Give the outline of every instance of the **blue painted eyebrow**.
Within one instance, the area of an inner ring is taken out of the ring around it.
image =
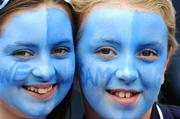
[[[10,47],[8,48],[13,47],[23,46],[26,47],[35,47],[33,48],[37,47],[37,45],[32,43],[18,43],[14,44],[11,44],[7,45],[7,48]]]
[[[121,45],[121,42],[120,44],[119,40],[112,38],[97,38],[96,42],[97,41],[99,43],[103,43],[107,44],[105,43],[110,44],[117,45]]]
[[[139,45],[141,49],[144,48],[155,48],[160,49],[158,48],[163,48],[163,45],[161,43],[157,42],[151,42],[149,43],[143,43],[139,44]]]
[[[99,43],[92,44],[94,43],[90,44],[90,47],[107,46],[105,45],[114,47],[118,48],[116,47],[120,48],[122,46],[121,42],[117,41],[119,40],[112,39],[114,40],[110,39],[102,39],[97,42]],[[162,43],[161,43],[157,41],[152,41],[148,42],[144,42],[139,44],[138,47],[140,48],[136,49],[137,51],[145,48],[151,48],[157,50],[161,49],[163,47]]]
[[[73,41],[69,39],[69,41],[67,38],[66,40],[60,41],[53,43],[52,42],[52,46],[65,45],[69,45],[67,46],[72,45],[73,45]]]
[[[26,48],[37,49],[38,47],[34,44],[26,43],[28,44],[22,43],[18,43],[16,44],[10,44],[8,45],[4,48],[3,49],[4,52],[10,52],[14,50]]]
[[[26,42],[20,41],[21,42],[12,43],[14,44],[9,44],[8,47],[18,46],[22,46],[33,47],[38,47],[37,44],[37,43],[30,42]],[[73,44],[73,41],[69,39],[64,39],[66,40],[62,40],[51,44],[54,45],[67,44]]]

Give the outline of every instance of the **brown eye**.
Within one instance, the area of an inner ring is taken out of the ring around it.
[[[24,50],[20,50],[13,52],[13,54],[12,55],[18,58],[29,58],[33,56],[34,55],[32,51]]]
[[[158,55],[157,57],[157,52],[155,50],[149,49],[143,49],[143,50],[138,52],[137,55],[139,58],[147,60],[153,60],[157,59]]]
[[[67,54],[68,52],[68,48],[62,47],[57,47],[59,48],[55,48],[51,51],[51,55],[54,56],[63,56]]]
[[[108,47],[104,47],[99,49],[96,51],[96,54],[104,58],[112,58],[116,56],[117,54],[112,48]]]

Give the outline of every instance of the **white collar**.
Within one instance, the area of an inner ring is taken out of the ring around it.
[[[0,6],[0,9],[4,8],[10,0],[3,0],[3,2]]]
[[[160,119],[164,119],[163,114],[159,106],[156,104],[156,107],[159,114]]]

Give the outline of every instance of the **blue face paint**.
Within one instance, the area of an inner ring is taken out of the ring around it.
[[[165,65],[167,54],[167,49],[168,35],[166,26],[162,18],[158,13],[152,12],[147,12],[116,8],[100,8],[92,11],[84,21],[79,33],[79,43],[77,47],[77,55],[78,67],[83,93],[93,109],[101,116],[105,118],[125,119],[138,119],[150,108],[156,99],[159,92]]]
[[[0,65],[1,65],[0,70],[0,99],[4,101],[9,105],[14,107],[24,115],[30,117],[37,118],[46,116],[57,104],[61,102],[66,95],[70,88],[72,83],[75,65],[74,60],[74,51],[72,29],[71,22],[67,13],[61,8],[51,7],[52,8],[35,9],[22,12],[12,17],[5,27],[0,38],[0,56],[1,60]]]

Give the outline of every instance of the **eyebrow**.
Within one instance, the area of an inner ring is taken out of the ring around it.
[[[113,38],[97,38],[97,42],[99,39],[99,42],[104,43],[112,44],[119,45],[122,43],[118,42],[120,41]]]
[[[33,43],[27,43],[23,42],[19,43],[21,42],[17,42],[13,44],[8,44],[7,47],[12,47],[19,46],[32,47],[37,47],[37,45]]]
[[[144,42],[140,44],[141,46],[146,47],[158,47],[156,48],[160,47],[159,48],[164,46],[161,44],[163,43],[155,41],[151,41],[149,42]]]
[[[31,43],[17,43],[13,44],[8,44],[4,49],[4,51],[8,51],[12,48],[20,46],[27,47],[37,48],[37,46],[35,44]]]
[[[52,43],[52,45],[58,46],[59,45],[65,45],[72,44],[73,46],[73,41],[71,42],[70,40],[66,39],[65,40]]]

